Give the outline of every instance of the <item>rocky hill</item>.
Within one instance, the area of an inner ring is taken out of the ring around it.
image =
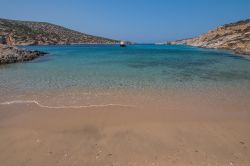
[[[100,37],[98,37],[86,34],[65,28],[64,27],[49,23],[43,22],[20,21],[14,20],[0,19],[0,37],[4,35],[7,44],[10,45],[35,45],[40,44],[38,45],[57,44],[67,44],[84,43],[88,43],[107,44],[118,43],[118,41]]]
[[[216,28],[216,29],[208,31],[208,32],[197,37],[188,39],[173,41],[175,42],[169,42],[166,44],[183,44],[193,46],[208,48],[217,48],[228,49],[232,50],[237,53],[243,54],[250,55],[250,19],[246,20],[224,25]]]

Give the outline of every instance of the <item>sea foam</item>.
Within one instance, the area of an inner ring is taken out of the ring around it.
[[[21,104],[35,104],[40,107],[42,108],[57,109],[77,109],[84,108],[101,107],[135,107],[132,105],[114,104],[113,103],[109,104],[92,105],[88,105],[72,106],[50,106],[44,105],[35,100],[12,100],[14,101],[9,101],[1,103],[0,104],[3,105]]]

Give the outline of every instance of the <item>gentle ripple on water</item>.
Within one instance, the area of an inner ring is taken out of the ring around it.
[[[48,52],[50,54],[31,61],[33,62],[5,65],[0,66],[0,89],[4,92],[34,90],[41,90],[62,89],[75,87],[76,88],[105,88],[109,89],[116,88],[193,88],[237,88],[250,89],[250,60],[242,56],[238,56],[226,51],[218,50],[205,49],[183,46],[169,46],[165,45],[161,46],[153,45],[132,45],[125,48],[121,48],[113,45],[80,45],[76,46],[72,46],[29,46],[28,49],[36,49]]]

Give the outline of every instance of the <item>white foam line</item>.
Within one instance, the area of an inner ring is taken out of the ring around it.
[[[69,108],[74,109],[86,108],[97,107],[135,107],[131,105],[114,104],[107,104],[95,105],[91,105],[75,106],[49,106],[41,104],[38,101],[34,100],[15,100],[13,101],[9,101],[1,103],[1,105],[5,105],[18,104],[34,104],[38,105],[38,106],[43,108],[58,109],[65,109]]]

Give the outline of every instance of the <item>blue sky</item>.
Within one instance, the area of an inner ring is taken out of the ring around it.
[[[107,37],[115,39],[126,40],[138,42],[158,42],[186,38],[198,35],[220,25],[244,19],[250,18],[250,0],[57,0],[0,0],[1,8],[0,17],[3,18],[49,22],[57,24],[89,34]]]

